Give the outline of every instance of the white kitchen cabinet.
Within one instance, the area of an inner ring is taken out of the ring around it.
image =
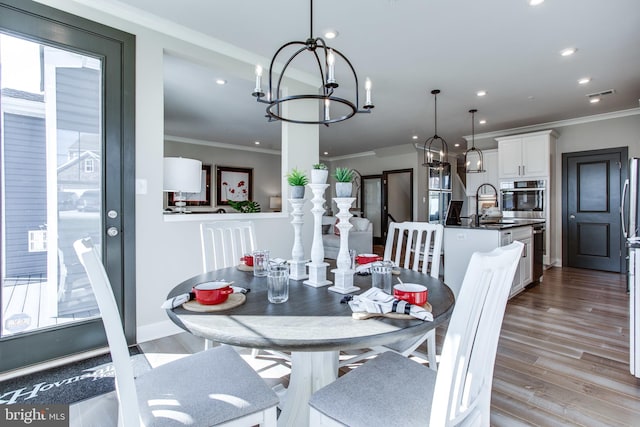
[[[544,131],[527,134],[517,135],[506,137],[496,138],[498,145],[498,179],[516,179],[545,178],[550,176],[551,152],[551,144],[555,144],[555,133],[552,131]]]
[[[525,245],[514,278],[510,294],[511,297],[524,290],[525,286],[533,282],[533,250],[532,227],[520,227],[513,230],[512,237],[512,241],[520,241]]]
[[[466,195],[474,198],[480,185],[487,183],[491,184],[498,189],[498,149],[494,149],[490,150],[482,150],[484,166],[485,172],[479,173],[466,173]],[[480,194],[492,194],[494,193],[485,187]]]

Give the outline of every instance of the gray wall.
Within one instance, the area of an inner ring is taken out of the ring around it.
[[[216,180],[216,166],[227,166],[253,169],[253,200],[259,203],[263,212],[269,212],[269,196],[281,195],[281,182],[282,178],[281,167],[281,153],[268,153],[230,149],[211,146],[166,140],[164,153],[165,157],[180,156],[199,160],[206,164],[212,165],[211,178],[211,186],[212,192],[211,197],[213,208],[199,207],[190,207],[190,211],[212,211],[218,208],[215,206],[217,185]],[[235,212],[230,206],[220,206],[229,212]]]

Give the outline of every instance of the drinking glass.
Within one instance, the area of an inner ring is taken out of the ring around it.
[[[289,296],[289,269],[288,265],[270,265],[268,270],[267,279],[267,294],[269,302],[274,303],[283,303],[287,301]]]
[[[265,250],[257,250],[253,252],[253,275],[257,277],[262,277],[267,276],[267,273],[269,261],[269,252]]]
[[[393,262],[389,261],[379,261],[372,263],[371,267],[372,279],[372,286],[378,288],[382,289],[386,294],[392,294],[392,276]]]

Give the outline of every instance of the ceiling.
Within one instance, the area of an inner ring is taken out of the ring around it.
[[[394,146],[421,144],[435,133],[433,89],[439,89],[437,130],[453,151],[466,148],[463,136],[472,134],[470,108],[477,108],[476,120],[485,119],[487,124],[474,126],[477,134],[637,108],[640,97],[640,0],[548,0],[534,8],[525,0],[316,0],[314,7],[314,36],[322,36],[323,29],[335,28],[340,35],[328,43],[350,58],[361,80],[372,79],[373,114],[359,114],[349,120],[320,129],[320,155],[329,158]],[[172,54],[165,60],[165,131],[166,135],[250,146],[260,141],[260,148],[280,148],[280,122],[266,123],[263,106],[251,96],[254,86],[253,64],[248,61],[245,73],[231,73],[210,63],[201,63]],[[101,3],[124,8],[142,21],[152,23],[155,30],[171,32],[182,26],[233,45],[239,54],[256,60],[266,69],[274,52],[287,41],[307,39],[309,32],[309,3],[298,0],[169,1],[127,0],[127,5],[113,0],[105,0]],[[614,89],[597,104],[590,103],[587,94]],[[578,48],[574,56],[562,57],[559,51],[569,47]],[[228,80],[224,87],[214,84],[215,77]],[[577,84],[581,77],[591,77],[590,84]],[[487,90],[487,96],[477,97],[478,90]]]

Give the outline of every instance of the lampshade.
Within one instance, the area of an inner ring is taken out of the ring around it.
[[[201,189],[202,162],[197,160],[178,157],[166,157],[164,161],[163,191],[168,192],[180,192],[199,193]]]
[[[282,200],[280,196],[271,196],[269,199],[269,205],[270,209],[280,210],[282,205]]]

